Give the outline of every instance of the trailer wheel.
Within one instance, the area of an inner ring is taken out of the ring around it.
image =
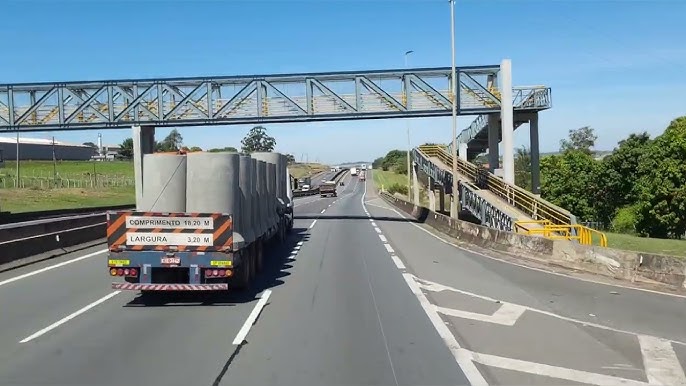
[[[253,249],[250,254],[249,259],[248,257],[249,267],[249,281],[251,282],[255,279],[256,275],[257,267],[257,251]]]
[[[261,272],[264,268],[264,262],[263,247],[261,239],[260,241],[256,241],[254,245],[256,266],[256,270],[257,272]]]
[[[234,272],[231,282],[231,287],[236,289],[243,290],[248,288],[251,280],[251,271],[250,264],[251,266],[249,255],[247,257],[245,251],[241,256],[241,263]]]

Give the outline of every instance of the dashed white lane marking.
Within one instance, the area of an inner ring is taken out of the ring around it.
[[[476,313],[460,310],[436,306],[436,310],[442,314],[450,316],[486,322],[508,326],[513,326],[519,318],[526,310],[526,308],[510,303],[503,303],[497,311],[491,315]]]
[[[317,219],[315,219],[311,224],[308,229],[312,229],[316,223],[317,221]]]
[[[374,227],[374,230],[379,234],[381,234],[381,230],[377,227]]]
[[[647,378],[650,384],[669,385],[686,385],[686,376],[673,348],[670,341],[650,336],[642,335],[638,335],[639,342],[646,372]]]
[[[383,244],[386,249],[389,253],[393,253],[395,252],[394,250],[389,244],[385,243]]]
[[[377,224],[373,221],[371,221],[371,225],[374,227],[377,227]]]
[[[25,338],[20,341],[20,343],[25,343],[43,335],[48,332],[71,320],[93,308],[100,304],[117,295],[122,291],[115,291],[91,303],[69,315],[48,326]]]
[[[370,218],[369,221],[373,224],[374,224],[374,220]]]
[[[248,317],[239,331],[236,336],[232,343],[234,345],[241,345],[245,339],[250,329],[257,319],[260,313],[266,304],[272,292],[270,289],[266,289],[263,293]]]
[[[378,236],[382,242],[387,243],[388,241],[384,235],[383,234],[379,234]]]
[[[70,264],[76,262],[96,256],[107,252],[107,249],[104,249],[91,253],[69,260],[56,264],[33,271],[14,277],[1,281],[0,282],[0,286],[2,286],[19,280],[39,274],[48,271]]]
[[[394,263],[398,269],[405,270],[406,268],[406,267],[402,261],[394,254],[391,254],[391,258]]]
[[[320,213],[324,213],[326,210],[327,209],[322,209]]]

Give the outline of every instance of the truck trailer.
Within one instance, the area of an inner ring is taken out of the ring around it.
[[[108,251],[107,266],[110,276],[116,279],[112,284],[112,289],[148,292],[157,291],[217,291],[246,288],[265,264],[265,249],[274,242],[283,242],[293,227],[293,214],[291,180],[285,155],[277,153],[253,153],[249,155],[228,152],[218,153],[197,152],[185,154],[152,153],[142,156],[142,178],[137,180],[136,189],[143,190],[135,211],[109,212],[107,216],[107,231]]]
[[[320,196],[322,197],[326,197],[328,196],[333,197],[337,197],[337,189],[336,182],[334,181],[327,181],[325,182],[319,186]]]

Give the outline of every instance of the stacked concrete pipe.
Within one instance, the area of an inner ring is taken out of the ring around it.
[[[187,157],[183,155],[161,153],[159,154],[148,154],[144,155],[143,181],[144,181],[142,202],[138,210],[145,212],[186,212]]]
[[[233,219],[233,244],[235,249],[241,249],[245,244],[245,228],[242,218],[240,179],[240,158],[238,154],[225,152],[219,153],[198,153],[188,153],[187,159],[186,212],[207,213],[224,213],[231,214]]]

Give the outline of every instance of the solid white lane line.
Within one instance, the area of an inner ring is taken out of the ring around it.
[[[317,221],[317,219],[315,219],[311,224],[308,229],[312,229],[316,223]]]
[[[34,271],[4,280],[5,281],[0,281],[0,286],[1,286],[29,277],[54,269],[76,262],[107,252],[107,249],[103,249],[92,253],[87,254],[83,256],[69,260]]]
[[[402,270],[406,269],[406,267],[402,261],[394,254],[391,254],[391,258],[397,268]]]
[[[389,253],[394,253],[394,252],[393,248],[388,244],[387,243],[383,244],[386,249]]]
[[[457,340],[436,311],[434,305],[430,303],[417,284],[414,280],[412,275],[405,273],[403,277],[406,283],[419,301],[426,314],[441,337],[453,355],[455,359],[472,386],[483,385],[488,386],[487,382],[472,361],[472,356],[471,352],[461,347]]]
[[[673,348],[670,341],[650,336],[642,335],[638,335],[638,338],[640,346],[647,378],[650,384],[661,385],[686,385],[686,376]]]
[[[377,227],[375,227],[374,230],[379,234],[381,234],[381,230]]]
[[[93,302],[71,314],[46,327],[27,337],[20,341],[20,343],[25,343],[30,341],[52,330],[69,321],[102,303],[115,296],[122,292],[120,291],[115,291]]]
[[[378,236],[382,242],[387,243],[388,241],[384,235],[383,234],[379,234]]]
[[[609,386],[619,385],[642,386],[648,386],[648,383],[635,380],[571,369],[515,359],[480,353],[472,353],[473,360],[483,365],[532,374],[573,381],[585,384]]]
[[[266,289],[263,293],[248,317],[239,331],[232,343],[234,345],[238,345],[242,344],[252,326],[255,322],[261,311],[266,304],[272,292],[270,289]]]

